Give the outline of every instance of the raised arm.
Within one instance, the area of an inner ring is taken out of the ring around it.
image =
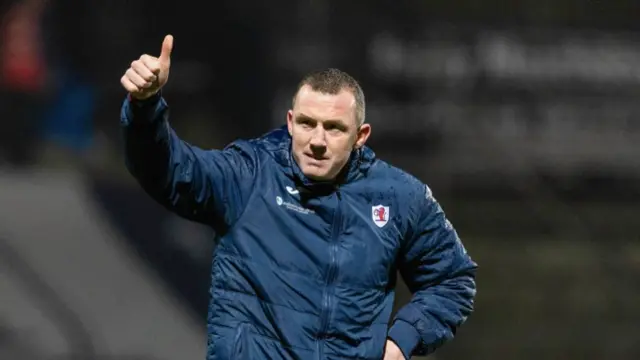
[[[253,189],[258,167],[254,148],[247,142],[241,141],[233,143],[223,150],[205,150],[189,144],[179,138],[169,124],[169,107],[160,92],[168,77],[173,38],[167,35],[163,44],[161,55],[157,58],[146,55],[133,62],[120,81],[129,94],[123,104],[121,111],[121,123],[124,139],[125,155],[127,168],[147,193],[158,202],[177,214],[187,219],[211,225],[219,232],[223,232],[240,216]]]

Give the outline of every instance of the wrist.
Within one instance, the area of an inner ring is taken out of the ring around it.
[[[127,99],[133,109],[138,109],[155,108],[161,99],[161,92],[159,91],[149,96],[143,97],[130,93],[127,95]]]
[[[128,94],[128,97],[131,102],[143,103],[152,102],[159,99],[160,97],[160,90],[157,91],[149,94],[131,93]]]
[[[385,358],[385,359],[406,360],[408,359],[399,347],[397,343],[392,339],[388,337],[386,341]]]
[[[388,339],[396,344],[406,359],[408,359],[412,356],[413,352],[420,340],[420,336],[417,330],[410,324],[402,320],[396,320],[388,333]]]

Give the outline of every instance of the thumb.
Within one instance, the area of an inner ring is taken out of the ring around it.
[[[170,58],[173,46],[173,36],[171,35],[167,35],[164,39],[162,46],[161,53],[159,59],[160,63],[166,65],[170,64]]]

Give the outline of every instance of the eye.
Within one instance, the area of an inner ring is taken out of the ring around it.
[[[325,127],[326,130],[334,133],[343,132],[345,131],[344,127],[338,124],[326,124]]]
[[[313,126],[313,124],[311,120],[309,119],[298,119],[298,124],[302,126],[304,128],[312,128]]]

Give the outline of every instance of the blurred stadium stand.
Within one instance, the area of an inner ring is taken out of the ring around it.
[[[181,220],[153,203],[125,172],[120,145],[118,115],[124,95],[118,80],[131,61],[144,53],[157,54],[163,35],[171,32],[176,38],[171,77],[165,93],[172,110],[172,123],[182,137],[202,147],[219,147],[238,137],[252,137],[282,123],[299,77],[311,69],[332,66],[344,69],[361,80],[368,102],[367,120],[374,125],[371,145],[380,157],[406,169],[428,182],[479,265],[477,310],[452,343],[432,357],[439,360],[481,359],[640,359],[640,222],[640,40],[639,2],[628,0],[594,1],[443,1],[378,0],[365,2],[324,1],[218,2],[208,11],[201,2],[140,1],[0,0],[0,113],[4,125],[0,134],[0,359],[109,359],[120,360],[201,359],[204,355],[211,245],[211,230]],[[409,298],[405,288],[400,284],[398,307]]]

